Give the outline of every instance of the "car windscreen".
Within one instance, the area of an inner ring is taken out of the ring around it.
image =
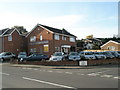
[[[93,55],[93,53],[91,52],[85,52],[85,55]]]
[[[77,55],[78,55],[78,53],[70,53],[70,55],[74,55],[72,56]]]
[[[62,56],[62,53],[54,53],[53,56]]]

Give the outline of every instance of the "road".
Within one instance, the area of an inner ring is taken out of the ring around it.
[[[8,64],[2,64],[4,65],[0,65],[1,68],[2,66],[2,72],[0,72],[0,73],[2,76],[2,88],[64,88],[69,89],[86,88],[118,88],[118,81],[120,78],[120,76],[118,76],[118,66],[113,65],[109,66],[99,67],[101,66],[97,67],[97,66],[93,68],[82,68],[78,69],[76,68],[70,69],[54,68],[46,68],[22,67],[14,67]]]

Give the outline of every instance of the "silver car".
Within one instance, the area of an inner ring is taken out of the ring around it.
[[[76,60],[74,61],[79,60],[81,59],[80,55],[76,52],[70,52],[68,59],[71,60]]]
[[[0,53],[0,60],[1,62],[15,58],[17,56],[13,53],[9,52],[2,52],[4,53]]]
[[[18,59],[24,58],[27,57],[27,53],[25,52],[20,52],[18,55]]]
[[[56,52],[52,55],[51,56],[49,61],[60,61],[65,59],[64,53],[62,52]]]

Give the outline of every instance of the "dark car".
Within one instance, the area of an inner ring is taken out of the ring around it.
[[[39,54],[33,54],[27,57],[21,58],[20,61],[38,61],[45,60],[49,60],[49,57],[47,55]]]

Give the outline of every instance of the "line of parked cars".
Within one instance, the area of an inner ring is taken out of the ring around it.
[[[25,52],[20,52],[17,57],[14,53],[10,52],[6,52],[0,53],[0,59],[2,63],[4,61],[16,59],[21,62],[26,61],[40,61],[44,60],[51,61],[58,61],[67,60],[72,61],[87,60],[94,59],[92,60],[97,59],[107,59],[120,58],[120,51],[110,51],[98,52],[94,52],[83,51],[79,52],[71,52],[68,54],[66,54],[62,52],[56,52],[52,55],[51,55],[50,59],[48,55],[38,54],[39,53],[34,53],[28,56],[27,57],[27,53]]]
[[[52,55],[51,56],[49,60],[50,61],[58,61],[67,60],[71,61],[82,60],[88,60],[103,59],[107,59],[120,58],[120,51],[110,51],[98,52],[94,52],[80,51],[82,52],[77,53],[79,52],[70,52],[69,54],[65,54],[62,52],[56,52]]]

